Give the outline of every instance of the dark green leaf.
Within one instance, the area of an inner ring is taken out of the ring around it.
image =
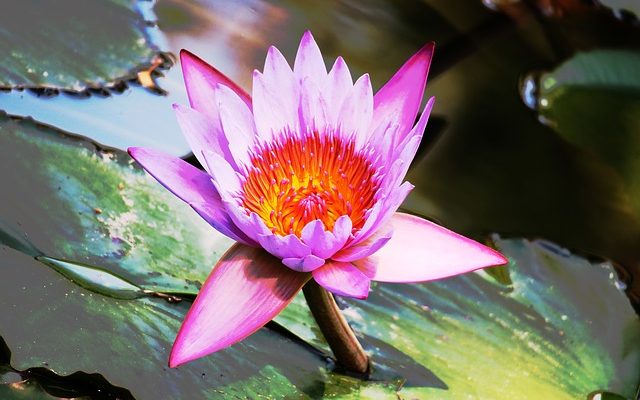
[[[624,180],[637,214],[640,214],[640,108],[640,52],[617,50],[599,50],[591,52],[578,54],[561,65],[553,71],[542,75],[539,82],[539,96],[536,106],[545,122],[549,125],[565,139],[597,155],[615,169]]]
[[[3,4],[0,20],[0,74],[0,87],[9,88],[51,88],[77,91],[112,84],[117,80],[134,78],[136,72],[149,65],[157,49],[150,42],[145,21],[136,8],[140,6],[133,0],[61,0],[50,2],[7,0]]]

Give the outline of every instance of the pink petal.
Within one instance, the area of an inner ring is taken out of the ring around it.
[[[352,230],[352,222],[350,216],[344,215],[338,218],[334,224],[333,234],[336,239],[340,244],[340,247],[344,247],[343,246],[351,236]]]
[[[207,164],[207,170],[211,173],[215,186],[223,199],[236,195],[241,192],[241,183],[238,174],[228,162],[218,154],[211,151],[204,150],[204,157]]]
[[[267,251],[273,255],[281,259],[290,258],[301,258],[311,254],[310,248],[306,245],[293,233],[283,237],[272,233],[264,235],[259,235],[258,240],[261,246]]]
[[[355,245],[347,247],[333,255],[332,260],[346,262],[356,261],[369,256],[377,251],[385,245],[392,237],[392,228],[383,226],[365,240]]]
[[[311,253],[323,259],[329,258],[342,248],[348,239],[351,231],[352,224],[350,218],[345,215],[338,218],[334,226],[334,232],[326,231],[321,220],[315,220],[306,224],[301,233],[301,240],[311,249]]]
[[[171,352],[169,364],[172,368],[230,346],[249,336],[277,315],[283,308],[287,306],[309,278],[309,274],[295,272],[281,265],[279,261],[262,250],[236,244],[220,260],[206,281],[186,317],[179,331]]]
[[[333,261],[329,261],[323,266],[313,271],[312,275],[316,282],[328,290],[335,294],[342,296],[352,297],[360,299],[365,299],[368,295],[370,287],[370,279],[360,270],[352,264],[348,263]]]
[[[409,132],[414,123],[419,107],[422,101],[434,48],[433,42],[426,45],[408,60],[396,73],[375,95],[372,129],[376,130],[378,126],[398,125],[398,142],[402,141]]]
[[[256,135],[256,131],[253,114],[243,101],[232,90],[227,87],[222,85],[218,85],[215,91],[215,95],[218,100],[221,126],[228,141],[229,149],[237,165],[250,165],[249,149],[253,142]]]
[[[222,84],[230,88],[251,108],[252,101],[250,96],[241,88],[219,71],[195,55],[185,50],[180,50],[180,57],[183,75],[191,107],[199,111],[208,115],[213,115],[217,114],[217,105],[212,94],[217,84]]]
[[[311,254],[304,257],[298,258],[284,258],[282,261],[283,264],[293,270],[299,272],[311,272],[325,264],[325,259],[316,256]]]
[[[373,234],[382,226],[388,223],[388,221],[400,206],[414,186],[409,182],[405,182],[397,188],[391,191],[386,198],[381,200],[377,203],[374,206],[362,229],[355,235],[355,238],[352,243],[354,245],[358,244],[367,239]]]
[[[328,105],[318,87],[313,80],[308,77],[305,77],[302,82],[301,87],[299,111],[300,126],[310,132],[315,130],[324,131],[327,125],[327,113]]]
[[[238,169],[235,161],[229,149],[229,143],[222,129],[217,110],[216,109],[215,114],[207,115],[201,113],[193,109],[176,104],[173,107],[176,114],[177,120],[186,139],[194,154],[202,166],[207,169],[207,163],[203,153],[205,150],[212,151],[220,155],[231,164],[234,169]],[[211,93],[212,98],[215,95]],[[207,170],[210,174],[212,172]]]
[[[369,75],[365,74],[356,81],[352,89],[345,99],[340,111],[338,123],[343,133],[347,135],[355,134],[357,145],[361,148],[367,141],[372,118],[373,108],[373,94]]]
[[[336,127],[339,121],[339,114],[347,94],[351,92],[353,85],[353,83],[351,75],[347,65],[342,57],[338,57],[328,75],[326,86],[323,92],[327,101],[327,121],[330,126]]]
[[[294,64],[294,73],[298,82],[302,82],[307,77],[311,78],[314,83],[320,87],[324,84],[327,74],[326,67],[321,52],[310,31],[305,31],[301,40],[296,56]]]
[[[226,212],[220,196],[212,182],[210,176],[180,159],[147,149],[139,148],[129,148],[130,155],[139,163],[159,182],[178,197],[189,204],[205,221],[218,231],[234,240],[251,245],[256,244],[242,233],[232,221]]]
[[[251,212],[248,216],[245,208],[235,199],[231,198],[223,198],[223,202],[226,212],[237,227],[256,243],[258,243],[260,235],[271,235],[273,234],[267,227],[262,219],[254,212]]]
[[[282,54],[273,45],[269,50],[267,55],[263,74],[254,70],[253,81],[253,111],[257,130],[259,135],[267,140],[271,139],[273,134],[277,134],[287,128],[294,131],[298,130],[298,114],[299,94],[298,85],[295,81],[293,72]]]
[[[378,145],[379,151],[386,151],[389,153],[385,156],[393,163],[386,174],[381,186],[382,193],[388,193],[394,190],[402,181],[406,175],[413,159],[416,153],[423,136],[435,99],[433,96],[427,102],[418,122],[411,131],[401,143],[390,143],[384,142],[384,145],[389,145],[386,149]]]
[[[226,211],[220,200],[215,201],[217,202],[201,203],[188,203],[203,219],[219,232],[234,240],[247,245],[255,247],[259,247],[257,243],[241,231],[234,223]]]
[[[388,136],[393,140],[389,143],[381,143],[377,148],[382,152],[387,151],[387,159],[392,160],[401,160],[404,166],[398,171],[398,175],[396,181],[390,185],[395,187],[405,176],[415,156],[420,143],[422,139],[435,101],[435,97],[431,97],[427,102],[421,115],[418,121],[406,137],[401,141],[396,142],[393,134]],[[384,145],[388,145],[385,149]]]
[[[485,267],[505,264],[509,261],[497,251],[431,222],[408,214],[397,213],[390,219],[394,232],[390,241],[373,255],[355,263],[359,267],[370,272],[372,280],[387,282],[420,282],[438,279],[468,272]]]
[[[143,148],[132,147],[128,149],[129,154],[150,174],[160,183],[178,197],[188,203],[205,203],[219,201],[220,197],[209,175],[178,158],[154,150]]]

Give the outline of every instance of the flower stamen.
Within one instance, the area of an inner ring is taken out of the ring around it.
[[[247,168],[242,188],[241,201],[247,212],[255,212],[275,234],[283,235],[294,234],[300,236],[302,230],[307,223],[317,219],[321,220],[326,230],[332,230],[336,220],[343,215],[348,215],[352,222],[354,234],[362,227],[366,219],[367,212],[374,204],[375,196],[380,184],[380,174],[376,174],[376,168],[362,150],[356,150],[354,141],[331,133],[320,134],[317,130],[304,135],[283,135],[284,138],[270,143],[258,145],[250,157],[251,165]]]

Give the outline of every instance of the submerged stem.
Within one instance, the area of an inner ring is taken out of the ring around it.
[[[348,371],[360,374],[364,374],[368,372],[369,366],[369,360],[353,331],[342,314],[335,301],[333,295],[317,284],[314,280],[310,280],[303,288],[304,295],[311,311],[318,325],[335,356],[339,365]]]

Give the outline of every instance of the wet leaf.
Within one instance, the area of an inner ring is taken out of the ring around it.
[[[611,265],[604,263],[592,263],[548,242],[513,239],[499,240],[495,244],[510,260],[509,268],[513,284],[506,286],[498,283],[483,272],[475,273],[420,285],[376,285],[367,301],[344,301],[349,307],[344,311],[357,331],[394,345],[402,352],[430,368],[448,387],[446,391],[429,389],[434,398],[445,399],[472,398],[493,399],[579,399],[596,390],[607,390],[631,398],[640,384],[637,373],[640,369],[640,321],[621,290]],[[410,397],[421,391],[413,389],[399,391]]]
[[[0,240],[5,244],[32,256],[42,255],[59,260],[68,260],[71,264],[48,259],[48,263],[78,278],[78,271],[72,272],[74,263],[102,269],[145,289],[161,289],[165,291],[195,293],[217,260],[233,242],[217,232],[201,219],[196,213],[161,186],[137,166],[126,153],[102,148],[91,142],[68,136],[56,130],[25,120],[16,121],[0,115],[0,162],[3,172],[0,176],[0,186],[12,189],[6,191],[0,204]],[[97,282],[102,279],[94,275],[89,281]],[[81,274],[85,274],[93,270],[84,268]]]
[[[137,10],[137,2],[130,0],[97,1],[93,0],[63,0],[52,2],[10,0],[3,3],[3,9],[0,15],[0,53],[4,55],[0,60],[0,88],[49,88],[79,91],[111,84],[118,80],[134,78],[137,71],[149,65],[157,49],[150,41],[145,20]]]
[[[62,275],[79,285],[89,290],[115,298],[122,299],[132,299],[144,296],[143,290],[137,286],[104,270],[90,266],[44,256],[38,256],[37,260],[51,267]]]
[[[498,399],[583,398],[601,388],[630,397],[638,385],[637,371],[640,366],[640,322],[622,291],[609,264],[589,262],[547,242],[515,240],[496,240],[499,249],[509,256],[513,286],[503,286],[482,272],[420,285],[376,285],[367,301],[342,301],[347,316],[376,361],[389,356],[399,360],[408,357],[446,385],[420,386],[410,375],[421,368],[397,369],[400,378],[369,382],[325,372],[324,360],[307,349],[264,328],[237,346],[171,371],[165,367],[168,349],[189,303],[170,304],[158,299],[116,300],[83,290],[41,264],[6,247],[0,251],[4,279],[0,282],[0,300],[8,307],[0,316],[0,333],[13,351],[12,363],[17,369],[44,363],[62,375],[78,370],[100,372],[111,384],[129,388],[136,399],[197,397],[202,398],[251,397],[263,392],[273,396],[345,397],[390,396],[448,399],[474,397]]]
[[[626,394],[636,382],[627,373],[638,367],[638,350],[632,345],[638,337],[637,318],[609,276],[612,271],[565,254],[546,244],[499,240],[498,246],[515,261],[509,270],[512,286],[478,274],[421,285],[378,285],[367,302],[352,302],[346,312],[373,356],[379,382],[366,383],[321,372],[325,361],[306,346],[300,346],[267,329],[230,350],[189,365],[186,372],[163,370],[172,341],[189,303],[172,304],[153,298],[119,300],[99,294],[121,289],[129,280],[139,285],[154,285],[194,293],[215,260],[215,252],[186,235],[210,234],[214,241],[221,239],[199,223],[199,218],[138,169],[120,152],[96,148],[93,144],[29,122],[5,119],[1,121],[2,160],[10,163],[2,175],[4,187],[12,187],[2,212],[8,238],[20,231],[30,246],[5,242],[21,252],[32,246],[48,256],[74,261],[69,265],[56,260],[56,271],[34,260],[30,251],[22,255],[6,248],[0,258],[4,268],[1,292],[6,311],[0,318],[1,332],[13,353],[13,366],[22,370],[45,362],[60,375],[77,371],[100,372],[111,384],[133,390],[136,398],[167,393],[250,393],[268,390],[259,382],[270,381],[284,394],[322,394],[351,395],[357,393],[394,394],[407,378],[405,393],[455,397],[472,389],[499,400],[520,387],[538,387],[538,393],[567,397],[604,388]],[[278,318],[278,322],[320,348],[326,348],[302,302],[298,301]],[[117,219],[124,215],[144,215],[145,225],[132,216],[119,226],[119,237],[134,237],[122,253],[108,249],[122,244],[102,229],[106,217]],[[77,261],[109,270],[126,281],[104,281],[105,274],[90,275]],[[480,384],[487,370],[493,371],[491,382],[507,380],[518,384],[509,390],[502,386]],[[503,367],[520,361],[523,356],[531,368],[522,374]],[[201,379],[204,372],[207,391],[196,392],[191,379]],[[243,373],[218,369],[223,365],[243,365]],[[483,368],[467,360],[471,353],[488,363]],[[164,263],[168,254],[191,264]],[[310,360],[291,367],[291,351],[300,360]],[[78,281],[93,292],[77,287],[71,280]],[[277,350],[278,346],[293,346],[298,350]],[[60,216],[48,215],[51,209],[58,210]],[[51,258],[37,257],[51,266]],[[176,247],[176,232],[183,236]],[[590,366],[579,371],[576,363]],[[246,362],[257,366],[247,371]],[[185,279],[194,279],[184,289]]]
[[[100,373],[112,385],[129,389],[135,399],[221,398],[225,396],[225,390],[248,393],[254,390],[264,393],[267,389],[274,396],[286,395],[303,396],[306,391],[321,390],[324,374],[325,360],[306,348],[267,329],[263,329],[249,339],[231,349],[175,369],[168,369],[167,362],[170,348],[182,320],[190,304],[186,302],[175,304],[158,299],[119,300],[93,293],[75,285],[67,279],[29,257],[3,246],[0,249],[0,268],[3,278],[0,283],[0,303],[4,305],[0,323],[0,335],[4,338],[12,352],[11,363],[14,368],[21,370],[44,364],[59,375],[66,375],[79,371]],[[244,381],[252,379],[261,384],[244,390]]]
[[[640,77],[640,52],[621,50],[600,50],[586,53],[580,53],[565,62],[552,71],[541,75],[539,79],[539,96],[534,104],[542,119],[566,140],[595,154],[615,169],[624,181],[637,214],[640,214]]]

